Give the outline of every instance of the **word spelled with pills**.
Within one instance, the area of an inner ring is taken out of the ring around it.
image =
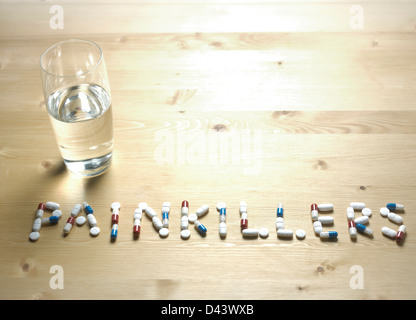
[[[171,209],[171,202],[163,202],[161,212],[161,218],[159,218],[157,212],[145,202],[140,202],[133,214],[133,237],[138,240],[141,230],[141,222],[144,213],[151,220],[154,228],[161,238],[167,238],[169,234],[169,216]],[[351,239],[356,242],[357,232],[373,238],[373,231],[368,226],[373,211],[362,202],[351,202],[347,210],[348,231]],[[313,203],[310,211],[315,235],[324,240],[336,240],[339,232],[332,230],[324,230],[324,227],[334,225],[334,218],[330,215],[334,210],[334,205],[330,203],[317,204]],[[63,229],[63,235],[68,236],[74,225],[83,226],[87,220],[90,227],[90,235],[96,238],[100,233],[100,229],[97,225],[97,220],[94,215],[94,210],[86,201],[81,204],[76,204],[72,209]],[[200,221],[209,211],[209,205],[205,204],[196,209],[195,213],[189,214],[190,206],[188,200],[181,202],[180,237],[185,240],[190,238],[191,232],[188,228],[190,223],[194,225],[199,235],[203,237],[207,234],[207,229]],[[36,213],[29,239],[35,241],[39,240],[41,227],[45,225],[56,225],[62,215],[59,204],[54,202],[39,203]],[[382,234],[389,238],[395,239],[398,244],[402,244],[406,233],[406,227],[403,223],[403,218],[395,212],[404,212],[404,206],[400,204],[390,203],[380,209],[380,214],[395,224],[400,226],[397,231],[386,226],[381,229]],[[240,230],[243,238],[255,238],[259,236],[264,239],[269,237],[269,230],[265,228],[248,227],[247,202],[241,201],[239,206],[240,220]],[[284,208],[283,203],[278,203],[275,222],[277,238],[282,239],[292,239],[294,233],[292,229],[287,229],[283,218]],[[121,204],[114,201],[111,205],[111,230],[110,237],[111,241],[115,241],[118,235]],[[219,214],[219,224],[218,231],[221,239],[225,239],[227,235],[227,206],[225,202],[218,202],[216,208]],[[302,240],[306,238],[306,230],[298,229],[295,233],[297,239]],[[43,217],[46,210],[51,211],[51,216]],[[83,208],[86,216],[78,216]],[[361,211],[361,216],[355,217],[356,211]]]

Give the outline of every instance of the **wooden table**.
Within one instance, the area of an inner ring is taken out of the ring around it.
[[[143,1],[102,1],[102,6],[86,2],[62,1],[65,28],[53,30],[50,24],[55,12],[50,2],[0,1],[0,8],[0,210],[3,217],[0,221],[0,299],[226,299],[416,299],[415,187],[416,175],[416,6],[414,2],[365,1],[357,8],[354,1],[309,3],[271,0],[258,5],[253,1],[183,1],[176,3]],[[73,37],[93,40],[102,47],[110,79],[114,109],[115,147],[112,168],[103,176],[88,180],[71,177],[63,166],[45,108],[40,79],[39,58],[43,51],[55,42]],[[165,239],[160,238],[148,217],[143,217],[140,239],[132,239],[133,211],[144,200],[160,214],[163,201],[171,201],[170,235]],[[63,238],[62,229],[72,207],[85,200],[94,208],[102,232],[97,238],[91,237],[87,226],[73,228],[69,236]],[[309,206],[314,203],[334,203],[335,226],[323,228],[339,232],[338,241],[323,241],[313,233]],[[346,210],[351,201],[361,201],[374,211],[368,226],[374,231],[373,239],[360,234],[354,242],[348,235]],[[54,201],[61,204],[63,216],[57,226],[43,227],[38,242],[28,241],[38,202]],[[382,235],[381,228],[387,226],[397,230],[398,226],[380,216],[379,211],[388,201],[405,204],[404,223],[407,227],[407,235],[402,246]],[[191,239],[180,239],[180,204],[185,199],[189,201],[191,213],[205,203],[210,205],[210,212],[200,220],[209,230],[203,238],[191,227]],[[239,202],[247,201],[250,227],[270,229],[269,238],[243,239],[240,230]],[[285,227],[294,230],[305,229],[306,239],[278,239],[275,232],[276,207],[279,202],[284,204]],[[121,203],[119,235],[115,242],[110,242],[111,204],[114,200]],[[216,203],[226,201],[228,232],[226,239],[219,238]],[[353,24],[362,9],[364,25]]]

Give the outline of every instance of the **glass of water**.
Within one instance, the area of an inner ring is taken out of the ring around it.
[[[46,105],[59,149],[68,171],[80,176],[91,177],[104,173],[111,166],[113,147],[113,125],[111,95],[107,72],[101,48],[95,43],[85,40],[72,39],[60,42],[48,48],[41,56],[40,63],[42,83]]]

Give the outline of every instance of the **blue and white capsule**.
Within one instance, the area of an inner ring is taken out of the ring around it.
[[[399,210],[404,210],[404,205],[400,204],[392,203],[387,203],[386,207],[390,210],[392,211]]]
[[[283,210],[284,212],[283,208],[283,204],[281,203],[278,204],[277,213],[277,217],[279,217],[283,218]]]
[[[87,216],[88,214],[92,214],[93,213],[93,209],[92,208],[87,202],[83,202],[83,206],[85,213],[86,211]]]
[[[43,225],[50,225],[58,223],[60,217],[58,216],[51,216],[47,218],[42,218],[41,223]]]
[[[195,224],[195,228],[199,231],[198,232],[204,235],[207,233],[207,229],[206,228],[203,224],[198,221],[200,220],[197,220],[193,223]]]
[[[320,238],[323,239],[336,239],[338,237],[338,233],[335,231],[322,231],[324,232],[320,232]]]
[[[368,227],[365,226],[365,225],[358,223],[356,225],[356,229],[360,232],[365,234],[369,236],[372,236],[373,234],[373,230]]]
[[[116,240],[118,233],[118,224],[114,224],[112,225],[111,234],[111,238],[112,240]]]
[[[169,219],[170,205],[171,207],[170,202],[164,202],[162,208],[162,225],[164,228],[168,228],[169,226]]]
[[[220,223],[222,222],[226,222],[226,208],[224,207],[220,209],[219,215],[219,219]]]

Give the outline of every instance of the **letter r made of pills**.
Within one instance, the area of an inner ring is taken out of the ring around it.
[[[362,266],[358,265],[355,265],[351,266],[349,271],[352,276],[349,283],[351,289],[364,289],[364,270]]]

